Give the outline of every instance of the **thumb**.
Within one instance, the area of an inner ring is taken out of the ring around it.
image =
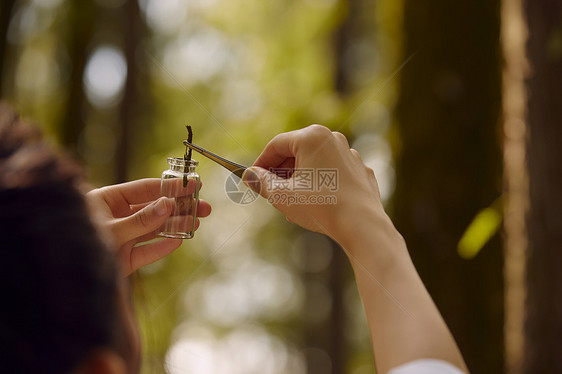
[[[266,198],[268,196],[263,195],[266,191],[262,187],[266,178],[268,171],[260,167],[254,166],[247,168],[244,172],[242,176],[242,180],[247,187]]]
[[[114,235],[120,245],[121,245],[131,240],[153,232],[162,225],[171,212],[172,208],[171,204],[166,197],[162,197],[135,213],[127,217],[116,220],[113,226]]]
[[[278,199],[272,199],[277,195],[282,194],[288,196],[294,194],[294,178],[283,178],[261,167],[252,166],[245,171],[242,177],[243,182],[251,189],[270,201],[275,206],[279,208],[277,202]]]
[[[284,187],[283,190],[290,190],[293,182],[291,179],[284,179],[269,171],[263,168],[255,166],[246,169],[242,176],[242,179],[246,186],[255,192],[259,193],[263,197],[267,199],[281,186]]]

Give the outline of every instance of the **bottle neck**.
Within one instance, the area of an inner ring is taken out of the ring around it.
[[[174,165],[170,165],[170,170],[180,172],[185,172],[194,173],[195,171],[195,166],[191,166],[185,167]]]
[[[193,160],[185,160],[182,158],[175,158],[169,157],[168,160],[170,170],[180,172],[185,172],[194,173],[197,165],[198,165],[198,161],[191,159]]]

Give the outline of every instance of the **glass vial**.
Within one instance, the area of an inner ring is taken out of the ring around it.
[[[164,171],[161,178],[161,196],[167,197],[173,204],[174,207],[170,216],[164,223],[159,230],[159,235],[167,238],[189,239],[194,237],[197,210],[199,199],[200,177],[196,172],[195,169],[198,164],[197,160],[185,160],[182,158],[173,158],[171,157],[167,159],[169,165],[169,169]]]

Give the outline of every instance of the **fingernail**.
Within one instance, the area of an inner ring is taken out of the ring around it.
[[[166,214],[167,213],[166,200],[165,198],[160,198],[156,203],[154,207],[154,209],[155,213],[159,216],[162,216]]]
[[[251,167],[246,169],[243,174],[242,177],[243,182],[245,183],[247,187],[258,193],[261,191],[261,179],[260,177],[263,172],[263,169],[255,167]]]

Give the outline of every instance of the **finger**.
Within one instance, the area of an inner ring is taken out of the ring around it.
[[[295,143],[297,136],[296,131],[285,133],[283,133],[276,136],[268,143],[258,158],[254,163],[254,166],[256,166],[267,169],[281,165],[286,159],[295,157],[296,155]]]
[[[292,157],[284,160],[278,167],[278,168],[287,169],[294,169],[295,165],[295,159],[296,158]]]
[[[151,232],[135,239],[134,244],[139,244],[147,242],[156,238],[160,238],[161,236],[157,235],[159,234],[159,230],[158,229],[156,230]]]
[[[148,178],[106,187],[103,188],[106,193],[113,193],[117,192],[121,197],[125,199],[128,204],[139,204],[151,201],[157,199],[160,195],[160,179],[156,178]]]
[[[284,160],[280,165],[273,167],[268,168],[269,171],[273,173],[282,178],[286,179],[291,178],[295,170],[295,158],[290,157]]]
[[[182,244],[182,240],[165,238],[159,241],[134,247],[131,252],[131,272],[143,266],[150,264],[167,256],[175,250]]]
[[[347,139],[342,133],[337,131],[333,131],[332,133],[336,140],[348,148],[349,148],[349,144]]]
[[[253,167],[247,169],[242,176],[243,181],[249,188],[258,193],[263,197],[267,199],[274,193],[279,192],[281,185],[283,192],[291,193],[294,185],[294,179],[288,179],[282,178],[271,172],[262,168],[253,166]]]
[[[193,195],[196,191],[199,185],[198,180],[193,179],[189,179],[186,185],[182,178],[172,178],[170,179],[163,179],[161,185],[161,195],[170,197],[172,196],[177,197]]]
[[[248,168],[243,172],[242,176],[242,180],[246,186],[263,197],[268,198],[262,194],[262,187],[264,180],[264,174],[269,172],[261,167],[253,166]]]
[[[157,200],[134,214],[127,217],[115,220],[114,223],[111,227],[118,244],[121,245],[133,239],[141,237],[154,231],[161,226],[172,211],[172,204],[169,199],[164,197]]]
[[[147,242],[156,238],[160,238],[159,232],[161,231],[159,227],[158,229],[149,233],[139,237],[134,240],[135,244],[139,244],[142,243]],[[200,222],[198,218],[196,218],[195,222],[195,226],[194,230],[197,230],[200,224]],[[198,217],[200,217],[199,214]]]
[[[369,179],[374,189],[377,193],[377,194],[380,198],[380,191],[378,183],[374,170],[371,168],[366,166],[367,172],[368,173],[370,177]]]
[[[199,204],[197,210],[197,217],[205,217],[209,216],[212,210],[212,208],[210,204],[207,201],[203,200],[199,200]]]
[[[149,202],[148,202],[140,204],[135,204],[130,206],[130,214],[133,214],[139,211],[149,205],[153,203],[153,201]]]
[[[359,153],[356,149],[351,148],[350,151],[353,155],[355,157],[360,160],[361,160],[361,157]]]
[[[312,125],[305,128],[277,135],[267,144],[264,150],[253,165],[263,168],[268,169],[272,167],[276,167],[284,162],[288,158],[297,158],[300,146],[306,149],[315,148],[321,148],[328,144],[330,139],[333,138],[332,132],[326,127],[319,125]]]
[[[130,209],[129,214],[133,214],[139,211],[154,202],[152,200],[151,202],[147,202],[139,204],[134,204],[130,206]],[[201,199],[200,201],[202,201],[204,206],[205,205],[209,205],[208,207],[204,207],[204,212],[209,212],[204,215],[201,215],[201,217],[205,217],[209,215],[210,213],[210,204],[207,202]],[[178,193],[177,196],[186,196],[189,194],[187,193]]]

